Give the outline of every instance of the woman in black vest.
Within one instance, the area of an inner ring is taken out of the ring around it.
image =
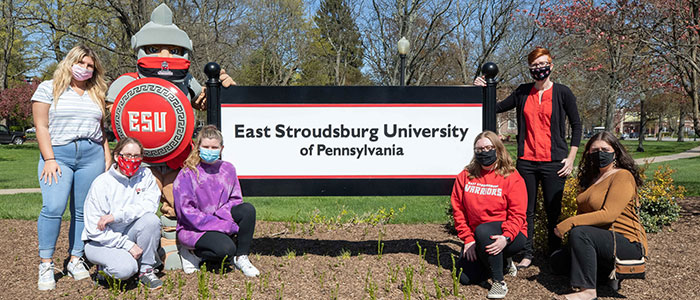
[[[516,108],[518,135],[517,133],[518,150],[517,170],[524,179],[527,187],[528,199],[527,217],[528,229],[528,239],[525,246],[523,258],[517,268],[527,268],[532,264],[533,252],[534,220],[538,185],[541,185],[547,217],[548,249],[550,253],[561,247],[561,241],[554,235],[553,230],[559,220],[562,198],[566,177],[571,174],[581,138],[581,124],[576,104],[576,98],[567,86],[552,82],[550,78],[553,65],[550,52],[544,48],[538,47],[528,55],[528,65],[530,73],[535,82],[522,84],[504,100],[497,103],[497,114]],[[572,131],[570,145],[566,141],[566,121],[567,117]],[[474,80],[475,85],[486,86],[484,77],[479,77]]]

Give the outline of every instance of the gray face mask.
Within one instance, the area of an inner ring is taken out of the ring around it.
[[[592,162],[594,166],[598,166],[599,168],[603,168],[611,164],[615,159],[615,153],[613,152],[597,151],[589,154],[589,158]]]

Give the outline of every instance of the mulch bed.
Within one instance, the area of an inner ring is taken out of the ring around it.
[[[241,299],[252,293],[252,299],[277,299],[280,295],[286,299],[370,299],[370,291],[379,299],[404,299],[402,288],[407,273],[413,269],[413,284],[412,299],[437,299],[436,282],[440,287],[443,297],[449,299],[486,299],[487,288],[477,286],[459,286],[459,296],[453,296],[451,270],[452,264],[451,255],[457,255],[462,243],[440,224],[371,226],[360,225],[329,228],[323,224],[311,230],[309,226],[260,221],[257,225],[251,260],[264,274],[259,278],[249,279],[237,271],[221,274],[207,271],[205,280],[198,273],[187,275],[180,271],[170,271],[159,274],[170,287],[146,294],[132,284],[127,290],[116,294],[116,298],[131,299],[159,298],[166,299],[196,299],[207,291],[213,299]],[[692,198],[681,203],[684,209],[681,219],[661,233],[649,234],[650,256],[646,280],[625,280],[618,295],[605,287],[599,287],[599,299],[699,299],[700,295],[696,285],[700,276],[700,255],[697,249],[700,244],[700,198]],[[0,220],[0,299],[62,298],[67,299],[104,299],[114,295],[111,291],[88,280],[76,281],[68,277],[59,277],[56,290],[45,292],[36,290],[38,256],[37,250],[36,221]],[[550,299],[554,294],[568,292],[568,278],[551,274],[543,260],[535,260],[534,266],[519,272],[517,278],[505,277],[509,287],[508,299]],[[63,265],[66,257],[68,223],[64,223],[57,247],[57,265]],[[377,254],[380,229],[383,252],[381,257]],[[417,243],[427,251],[424,259],[419,256]]]

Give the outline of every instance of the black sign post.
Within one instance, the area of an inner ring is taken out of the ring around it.
[[[206,83],[207,119],[207,124],[215,125],[217,128],[221,129],[221,118],[220,91],[221,83],[219,79],[220,67],[216,62],[210,62],[205,65],[204,71],[208,78]]]
[[[495,78],[499,71],[497,65],[492,62],[487,62],[482,66],[481,71],[485,78],[487,84],[484,88],[483,101],[483,106],[482,129],[497,132],[496,107],[496,90],[497,82]]]

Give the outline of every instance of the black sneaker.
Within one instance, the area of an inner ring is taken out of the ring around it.
[[[153,270],[154,269],[149,269],[145,272],[139,274],[139,282],[145,286],[146,287],[152,290],[160,289],[162,287],[163,283],[157,276]]]

